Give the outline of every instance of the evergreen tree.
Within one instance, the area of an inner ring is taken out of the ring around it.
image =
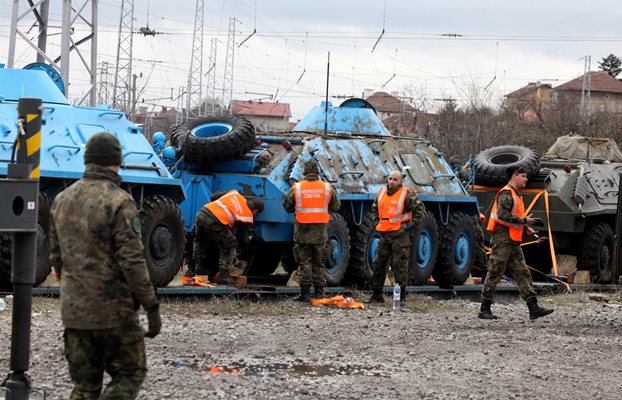
[[[602,71],[607,72],[611,76],[615,78],[622,70],[622,60],[618,57],[613,54],[609,54],[608,56],[603,58],[600,62],[598,62],[599,67]]]

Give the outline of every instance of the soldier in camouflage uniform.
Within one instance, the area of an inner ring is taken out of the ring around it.
[[[209,254],[207,242],[211,240],[219,247],[219,260],[218,285],[233,285],[234,283],[229,274],[235,263],[238,240],[234,234],[234,230],[245,232],[239,236],[246,237],[249,229],[253,222],[253,215],[260,213],[264,206],[262,199],[251,197],[244,198],[236,191],[225,192],[217,191],[211,198],[211,202],[207,204],[198,211],[195,218],[193,249],[193,259],[198,271],[205,270],[204,263]],[[244,221],[244,217],[240,219],[234,216],[242,217],[237,215],[235,210],[227,210],[233,214],[234,223],[224,223],[214,212],[220,212],[226,208],[226,203],[215,207],[224,196],[230,194],[234,196],[241,206],[249,212],[248,221]],[[193,274],[196,271],[189,271],[186,275]]]
[[[383,288],[386,275],[388,261],[392,256],[392,268],[395,278],[401,289],[401,303],[405,306],[406,288],[409,277],[409,266],[411,243],[411,232],[418,226],[425,213],[425,205],[416,196],[414,191],[408,190],[403,203],[403,215],[410,213],[410,217],[404,219],[389,230],[385,231],[380,226],[390,218],[384,218],[380,215],[381,201],[403,190],[403,177],[399,171],[392,171],[389,176],[386,191],[386,196],[380,196],[382,189],[372,206],[372,211],[376,217],[376,228],[382,235],[377,251],[373,269],[372,282],[372,295],[366,303],[384,303]]]
[[[154,338],[161,329],[159,306],[145,261],[141,236],[141,224],[133,197],[119,187],[121,180],[118,173],[123,158],[120,144],[113,134],[101,132],[92,136],[87,143],[84,158],[86,168],[82,179],[74,183],[56,197],[51,209],[49,240],[49,261],[60,280],[61,292],[61,314],[64,327],[65,353],[74,387],[70,399],[135,399],[147,372],[144,340],[144,336]],[[150,329],[145,333],[139,323],[137,310],[140,305],[146,310]],[[112,377],[102,394],[102,385],[104,370]]]
[[[535,234],[535,230],[526,224],[534,224],[537,220],[530,214],[526,216],[522,197],[519,192],[527,184],[527,171],[521,167],[508,168],[509,183],[498,192],[491,213],[487,229],[492,232],[492,241],[493,247],[488,266],[488,271],[481,294],[481,306],[478,317],[482,319],[498,319],[491,311],[491,307],[496,287],[507,270],[511,273],[518,283],[521,296],[526,302],[529,309],[530,319],[535,319],[548,315],[554,311],[539,307],[533,287],[532,278],[525,261],[520,244],[524,234],[529,235]]]
[[[341,204],[333,188],[329,183],[324,183],[329,189],[322,192],[329,200],[326,209],[313,217],[309,221],[327,221],[322,223],[314,222],[298,222],[301,218],[301,208],[297,208],[296,186],[293,185],[283,202],[284,209],[288,212],[297,212],[294,222],[294,256],[298,265],[299,281],[301,292],[294,300],[304,302],[310,302],[310,288],[313,283],[315,298],[323,298],[326,283],[324,275],[325,247],[328,237],[328,229],[329,211],[335,212],[339,211]],[[319,182],[319,166],[315,160],[305,161],[303,168],[304,180],[299,183],[305,185],[310,182]]]
[[[483,215],[478,213],[478,214],[473,216],[474,221],[475,237],[476,240],[475,245],[475,253],[473,267],[480,270],[481,274],[481,279],[482,285],[485,279],[487,272],[487,257],[485,248],[484,244],[483,225]]]

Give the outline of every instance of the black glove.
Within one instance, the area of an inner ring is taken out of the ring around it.
[[[159,303],[147,309],[148,329],[144,337],[153,338],[159,334],[161,329],[162,323],[159,310]]]

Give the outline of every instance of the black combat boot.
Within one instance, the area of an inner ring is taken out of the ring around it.
[[[376,287],[372,288],[372,293],[371,297],[367,300],[364,302],[369,304],[372,303],[377,303],[384,304],[385,300],[382,292],[383,288],[381,287]]]
[[[492,301],[486,300],[482,300],[480,308],[480,311],[478,315],[478,318],[483,319],[489,319],[487,320],[497,319],[497,315],[496,317],[493,313],[492,315],[491,309]]]
[[[231,278],[229,274],[229,270],[220,268],[222,269],[219,270],[217,283],[218,285],[229,286],[233,286],[235,285],[235,281]]]
[[[320,287],[316,286],[314,288],[314,293],[313,298],[318,299],[323,299],[324,297],[324,287]]]
[[[538,318],[543,317],[550,314],[554,312],[554,310],[550,309],[546,309],[538,306],[537,299],[535,298],[531,298],[527,301],[527,305],[529,310],[529,315],[531,320],[534,320]]]
[[[294,301],[309,303],[311,302],[310,289],[310,285],[300,285],[300,295],[294,298]]]

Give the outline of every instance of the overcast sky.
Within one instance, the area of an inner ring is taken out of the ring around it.
[[[203,73],[207,72],[211,38],[217,39],[216,92],[221,95],[229,20],[236,17],[236,42],[234,64],[234,98],[274,100],[291,103],[293,118],[302,118],[313,105],[317,105],[325,96],[327,53],[331,54],[329,96],[338,105],[342,100],[332,96],[360,96],[365,89],[402,93],[405,87],[414,86],[429,99],[453,98],[463,102],[465,87],[477,87],[490,92],[493,107],[499,105],[504,95],[531,82],[541,81],[555,86],[584,74],[584,56],[591,55],[593,71],[598,69],[597,62],[610,53],[622,56],[622,1],[543,0],[539,1],[447,0],[424,1],[406,0],[318,0],[314,1],[250,0],[205,0],[204,62]],[[180,86],[187,85],[196,1],[192,0],[135,0],[135,29],[146,25],[162,34],[152,37],[134,36],[134,72],[143,73],[142,84],[148,86],[142,97],[151,110],[176,103],[169,100],[172,88],[176,97]],[[99,59],[114,64],[121,0],[99,0]],[[0,63],[7,62],[11,0],[0,1]],[[70,98],[78,97],[85,87],[86,75],[72,67],[78,63],[72,58]],[[20,67],[35,60],[34,52],[26,49],[22,42],[18,48],[16,66]],[[60,25],[62,0],[51,0],[50,25]],[[48,53],[58,52],[60,34],[49,38]],[[238,46],[255,28],[257,33]],[[76,26],[76,37],[80,35],[81,26]],[[385,33],[371,51],[384,28]],[[74,0],[74,4],[82,4],[84,0]],[[441,103],[433,100],[432,107]]]

